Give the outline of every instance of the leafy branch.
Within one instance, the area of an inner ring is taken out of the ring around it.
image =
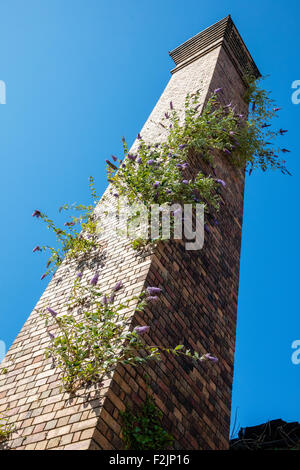
[[[139,296],[133,296],[125,302],[119,303],[115,302],[116,293],[123,288],[122,282],[118,282],[110,294],[103,294],[97,286],[98,277],[95,273],[89,286],[81,286],[81,278],[77,277],[67,304],[69,313],[61,316],[49,306],[44,307],[41,314],[45,319],[50,339],[50,345],[46,350],[46,358],[51,357],[54,366],[60,370],[63,388],[69,392],[74,392],[79,388],[89,384],[101,382],[101,378],[110,373],[118,363],[128,364],[136,366],[152,360],[161,360],[161,353],[168,353],[176,356],[180,354],[195,360],[217,362],[216,358],[208,354],[200,356],[197,352],[192,354],[190,350],[185,350],[183,345],[179,345],[174,348],[166,348],[154,345],[150,346],[143,341],[143,335],[149,331],[150,326],[140,326],[130,330],[126,313],[132,304],[136,303],[135,310],[141,312],[149,305],[159,300],[160,288],[150,287]]]
[[[14,428],[13,424],[9,422],[9,418],[4,414],[2,413],[0,416],[0,443],[7,441],[14,429]]]

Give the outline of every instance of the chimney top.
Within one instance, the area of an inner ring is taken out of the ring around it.
[[[169,54],[177,66],[170,73],[174,73],[219,46],[222,45],[238,70],[242,77],[247,73],[253,75],[257,78],[261,75],[238,31],[232,20],[230,15],[229,15],[191,38],[170,52]]]

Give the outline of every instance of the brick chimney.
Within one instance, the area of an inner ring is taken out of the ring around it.
[[[166,347],[182,344],[201,353],[210,352],[219,358],[218,364],[202,363],[197,364],[173,356],[147,366],[157,405],[162,410],[164,427],[174,436],[174,449],[195,450],[219,450],[228,448],[238,292],[244,185],[244,173],[230,165],[225,158],[219,157],[216,168],[217,177],[226,181],[226,189],[222,190],[223,203],[216,224],[211,222],[209,233],[205,233],[204,248],[198,251],[186,251],[183,242],[171,240],[158,247],[153,254],[141,258],[130,246],[128,239],[118,242],[107,232],[104,236],[104,248],[84,265],[83,276],[87,281],[97,267],[99,274],[99,284],[107,292],[121,279],[125,287],[118,296],[119,301],[134,294],[139,294],[146,285],[160,286],[163,290],[160,302],[144,312],[143,317],[132,308],[130,313],[132,325],[150,324],[149,344],[159,344]],[[146,387],[142,370],[119,365],[111,376],[106,378],[99,389],[82,390],[73,398],[60,389],[59,373],[43,355],[49,339],[44,323],[37,310],[49,299],[53,308],[62,313],[78,267],[75,263],[68,264],[64,262],[54,276],[8,352],[2,364],[7,370],[6,375],[0,375],[0,413],[6,411],[15,427],[11,437],[1,448],[34,450],[53,449],[92,449],[97,450],[122,449],[120,410],[125,410],[125,404],[137,407],[146,397]],[[243,99],[245,88],[243,77],[247,72],[259,76],[257,68],[229,15],[185,42],[169,53],[177,66],[171,71],[172,77],[140,133],[146,141],[157,142],[164,138],[164,129],[157,125],[172,101],[176,109],[183,110],[185,95],[201,89],[201,102],[205,103],[214,89],[222,87],[222,102],[230,103],[247,116],[247,106]],[[202,162],[195,156],[193,168],[202,169]]]

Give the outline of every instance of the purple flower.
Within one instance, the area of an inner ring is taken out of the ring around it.
[[[120,281],[114,286],[113,290],[116,291],[120,290],[123,286],[122,281]]]
[[[182,164],[178,163],[177,165],[176,163],[176,167],[180,169],[182,169]]]
[[[179,144],[179,149],[183,149],[188,145],[186,144],[181,144],[180,146]]]
[[[171,100],[170,103],[170,109],[173,110],[173,104]]]
[[[206,224],[204,224],[204,230],[208,233],[210,233],[210,230],[208,225]]]
[[[158,301],[159,297],[158,299],[158,296],[148,296],[147,299],[148,302],[154,302]]]
[[[38,251],[42,251],[40,247],[41,246],[35,246],[33,250],[31,251],[35,252]]]
[[[213,220],[214,220],[215,225],[218,225],[218,221],[215,217]]]
[[[229,134],[230,136],[231,134],[231,136],[235,134],[235,132],[234,131],[230,131]]]
[[[155,181],[154,186],[153,184],[154,188],[158,188],[159,187],[161,183],[159,181]]]
[[[142,334],[147,332],[150,328],[150,326],[137,326],[139,327],[135,327],[134,330],[137,334]]]
[[[228,149],[224,149],[224,153],[228,154],[226,155],[231,155],[231,153]]]
[[[182,183],[186,185],[190,184],[189,183],[189,181],[185,179],[181,181],[183,182]]]
[[[168,189],[166,191],[167,194],[171,194],[172,192],[172,190]]]
[[[141,133],[138,133],[137,138],[139,140],[143,139],[142,138],[140,134]]]
[[[107,305],[108,301],[108,300],[105,294],[102,299],[102,303],[103,305]]]
[[[55,337],[51,332],[48,332],[49,337],[53,340]]]
[[[95,273],[90,282],[90,284],[95,286],[98,282],[99,277],[98,273]]]
[[[113,155],[111,155],[112,158],[115,163],[117,161],[117,157]]]
[[[224,187],[226,187],[226,182],[224,180],[220,179],[216,179],[215,181],[220,184]]]
[[[137,160],[137,163],[141,164],[142,162],[142,160],[140,156]]]
[[[166,117],[164,118],[169,119],[169,115],[166,111],[165,116]]]
[[[188,168],[189,164],[186,162],[182,164],[182,169],[184,170]]]
[[[137,156],[132,154],[128,154],[127,156],[129,160],[134,161],[136,160]]]
[[[222,89],[220,86],[218,89],[217,87],[214,91],[214,94],[216,94],[222,91]]]
[[[106,162],[108,166],[114,170],[117,170],[117,167],[111,162],[107,159]]]
[[[39,210],[35,210],[32,215],[32,217],[37,217],[38,219],[41,215],[41,212]]]
[[[40,279],[43,280],[46,276],[46,274],[43,274]]]
[[[152,159],[151,159],[147,161],[147,164],[151,166],[154,165],[155,161]]]
[[[48,312],[53,316],[51,317],[56,317],[58,315],[57,312],[56,312],[52,309],[49,307],[47,307]]]
[[[119,197],[119,194],[118,193],[114,193],[113,196],[117,198]]]
[[[281,128],[279,131],[280,134],[283,135],[285,135],[283,134],[289,131],[287,130],[285,130]]]
[[[230,108],[232,105],[231,101],[230,103],[224,106],[224,108]]]
[[[82,277],[82,272],[78,272],[76,276],[77,278],[81,279]]]
[[[162,291],[162,289],[157,287],[147,287],[147,291],[150,296],[152,296],[159,295]]]
[[[204,357],[208,360],[212,361],[213,362],[218,362],[218,358],[217,358],[213,356],[209,353],[205,354]]]
[[[284,148],[280,150],[283,152],[284,153],[290,152],[290,150]]]

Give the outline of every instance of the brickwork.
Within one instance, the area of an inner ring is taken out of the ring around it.
[[[86,262],[63,264],[53,278],[7,354],[3,364],[8,369],[8,374],[0,376],[0,412],[7,411],[15,425],[15,430],[10,440],[1,448],[28,449],[122,449],[120,410],[125,410],[125,402],[136,407],[146,398],[146,385],[143,378],[143,370],[121,365],[95,389],[78,392],[75,398],[60,391],[57,371],[51,367],[51,361],[45,359],[43,352],[49,340],[44,322],[37,311],[46,301],[54,310],[64,313],[66,300],[77,269],[83,271],[84,280],[88,282],[95,270],[100,273],[99,284],[106,293],[120,280],[124,281],[124,289],[118,293],[117,301],[141,292],[146,285],[160,286],[163,290],[160,302],[147,309],[142,316],[134,311],[133,303],[126,313],[133,326],[144,324],[151,325],[150,333],[145,338],[148,343],[168,346],[183,343],[192,350],[214,353],[221,360],[215,365],[204,363],[194,364],[183,358],[167,357],[160,363],[147,368],[157,403],[163,414],[164,425],[175,438],[174,449],[224,449],[228,447],[238,288],[240,248],[242,222],[244,177],[243,172],[235,169],[224,158],[218,157],[216,175],[227,182],[226,188],[221,188],[222,204],[217,225],[209,222],[210,232],[205,235],[204,249],[197,251],[186,251],[183,241],[169,241],[163,244],[151,255],[140,258],[126,240],[117,241],[111,234],[112,228],[106,227],[102,249]],[[248,113],[242,97],[245,87],[237,66],[222,43],[183,66],[178,67],[141,132],[144,139],[153,142],[164,139],[164,129],[157,125],[172,100],[175,109],[182,109],[186,94],[201,89],[201,101],[205,102],[214,88],[223,87],[222,101],[234,104],[243,113]],[[194,154],[190,159],[194,168],[205,172],[212,171]]]

